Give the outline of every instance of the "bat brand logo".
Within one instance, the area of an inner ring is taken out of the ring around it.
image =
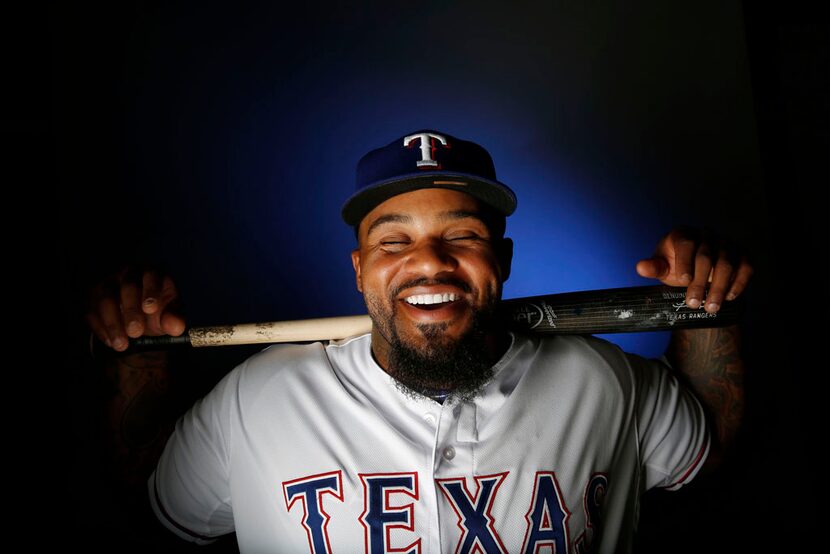
[[[541,306],[529,302],[516,309],[513,314],[514,322],[527,329],[534,329],[545,319],[550,328],[557,328],[554,320],[558,317],[552,307],[542,300]]]
[[[537,305],[528,302],[516,309],[513,314],[514,322],[527,329],[533,329],[538,326],[544,317],[543,312]]]
[[[433,133],[424,132],[411,135],[404,138],[403,147],[410,147],[417,138],[420,142],[421,159],[415,163],[420,168],[440,168],[439,164],[433,157],[436,150],[436,141],[445,147],[449,147],[446,137]]]

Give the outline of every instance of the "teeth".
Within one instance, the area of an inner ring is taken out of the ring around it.
[[[452,293],[446,293],[442,294],[426,294],[416,295],[405,298],[406,302],[414,305],[417,304],[435,304],[448,302],[458,300],[459,295]]]

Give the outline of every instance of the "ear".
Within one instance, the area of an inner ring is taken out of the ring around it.
[[[497,249],[497,254],[502,274],[502,282],[506,282],[511,273],[513,253],[513,241],[509,238],[502,238]]]
[[[357,290],[362,293],[363,292],[361,272],[360,261],[360,251],[358,247],[352,251],[351,255],[353,267],[355,272],[356,284]]]

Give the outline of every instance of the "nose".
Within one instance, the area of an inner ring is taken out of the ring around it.
[[[427,276],[432,276],[447,272],[453,272],[458,266],[458,262],[448,250],[442,241],[438,240],[428,240],[418,245],[410,251],[410,255],[407,261],[407,269],[412,272]]]

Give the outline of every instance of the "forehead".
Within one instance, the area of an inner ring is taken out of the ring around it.
[[[392,197],[377,206],[364,217],[360,224],[360,229],[364,231],[380,218],[385,218],[390,215],[404,215],[413,218],[428,218],[437,219],[448,212],[467,212],[476,214],[481,212],[481,204],[475,197],[459,191],[436,188],[427,188],[400,194]]]

